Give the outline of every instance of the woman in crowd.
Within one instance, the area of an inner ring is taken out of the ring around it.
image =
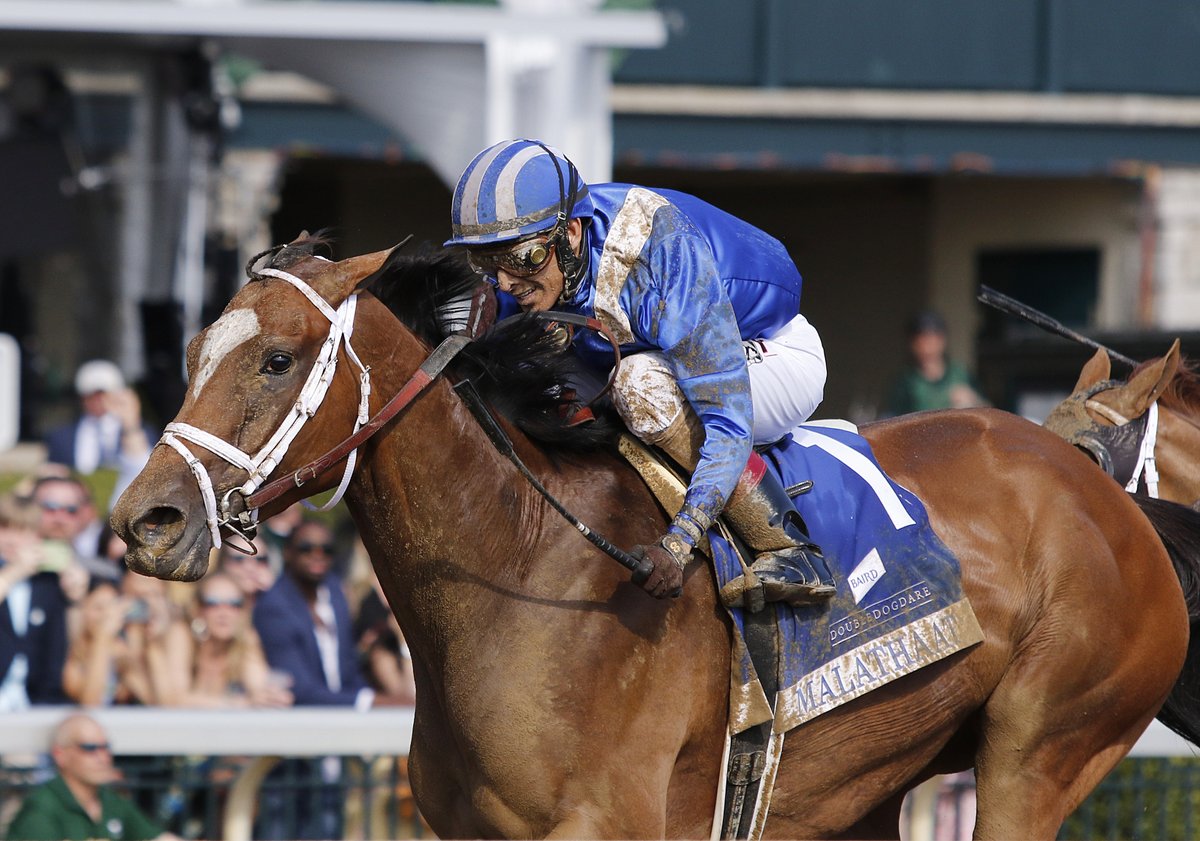
[[[191,624],[174,625],[168,633],[166,646],[168,667],[166,686],[162,702],[166,706],[209,707],[289,706],[292,702],[291,693],[276,680],[270,671],[259,639],[250,621],[250,612],[243,592],[229,575],[218,572],[208,576],[197,585]]]
[[[225,574],[234,581],[241,591],[246,603],[246,612],[251,613],[257,596],[270,588],[276,579],[279,564],[269,543],[263,540],[258,540],[255,545],[257,552],[253,554],[248,554],[235,549],[228,540],[222,543],[222,547],[215,552],[216,556],[215,570]]]
[[[151,705],[158,701],[146,651],[144,629],[136,630],[148,620],[142,606],[136,605],[134,599],[122,595],[117,586],[107,581],[98,581],[81,602],[79,627],[71,642],[63,677],[64,692],[75,703],[86,706],[106,706],[114,704],[134,704]],[[134,636],[139,638],[136,643],[130,639]]]
[[[167,671],[166,640],[172,628],[182,624],[178,611],[167,597],[165,581],[130,572],[125,574],[118,585],[98,580],[82,602],[79,627],[72,638],[64,675],[64,688],[69,698],[82,705],[128,704],[162,705]]]

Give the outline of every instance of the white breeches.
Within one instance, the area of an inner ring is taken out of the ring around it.
[[[775,441],[811,417],[822,399],[827,372],[823,347],[816,331],[802,315],[798,315],[773,336],[743,341],[750,378],[753,410],[753,438],[756,445]],[[622,360],[613,388],[613,402],[629,428],[640,439],[652,442],[667,429],[683,409],[686,399],[676,383],[663,354],[655,350],[632,355]]]

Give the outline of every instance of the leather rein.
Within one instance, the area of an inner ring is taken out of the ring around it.
[[[282,279],[300,291],[331,321],[330,333],[294,407],[257,456],[252,457],[222,439],[189,424],[171,423],[160,440],[179,452],[195,476],[205,503],[207,521],[215,549],[222,545],[220,531],[223,526],[244,539],[253,551],[260,507],[320,477],[345,458],[347,463],[340,483],[332,499],[321,508],[325,510],[337,503],[345,492],[355,467],[357,450],[424,392],[460,352],[493,325],[482,323],[483,299],[491,290],[481,289],[473,298],[467,328],[446,338],[433,350],[399,391],[373,416],[367,418],[370,368],[362,364],[350,343],[358,293],[351,294],[336,311],[301,278],[277,269],[262,269],[258,273]],[[332,381],[339,347],[343,342],[348,355],[360,368],[360,399],[354,431],[331,449],[288,474],[262,484],[278,465],[302,425],[316,413]],[[590,530],[561,505],[525,466],[480,398],[471,391],[456,388],[491,440],[545,499],[591,542],[635,574],[635,580],[649,575],[648,561],[635,558]],[[199,445],[251,474],[245,483],[225,491],[218,509],[211,479],[198,459],[178,439],[182,438]],[[532,314],[540,320],[577,325],[602,333],[613,348],[615,360],[606,385],[588,405],[593,404],[610,389],[620,361],[620,346],[611,331],[596,318],[571,313],[547,311]],[[500,322],[496,326],[525,316],[519,313]],[[241,498],[240,510],[234,511],[234,496]],[[229,545],[239,551],[248,551],[233,543]]]

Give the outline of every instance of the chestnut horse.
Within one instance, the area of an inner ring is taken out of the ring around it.
[[[1135,501],[1152,520],[1174,557],[1194,553],[1197,549],[1180,545],[1195,538],[1193,525],[1200,509],[1200,373],[1180,354],[1180,342],[1176,340],[1165,355],[1137,365],[1126,380],[1112,379],[1109,353],[1100,348],[1084,366],[1071,395],[1051,411],[1043,425],[1086,453],[1131,492],[1136,492]],[[1176,688],[1157,717],[1170,728],[1190,739],[1192,731],[1188,721],[1200,707],[1200,654],[1192,655],[1193,650],[1200,650],[1200,633],[1193,632],[1183,682],[1191,689]],[[1185,590],[1200,587],[1184,573]],[[1192,612],[1193,629],[1200,618]]]
[[[705,561],[691,563],[680,599],[655,601],[560,517],[496,448],[445,377],[438,377],[358,451],[345,496],[412,653],[418,691],[410,767],[417,805],[440,837],[701,838],[711,834],[728,710],[731,628]],[[1054,838],[1062,821],[1128,751],[1176,685],[1188,649],[1188,608],[1169,556],[1133,500],[1074,448],[1035,424],[993,409],[907,416],[870,426],[865,432],[888,474],[925,500],[933,527],[961,562],[964,587],[985,634],[984,641],[807,722],[786,737],[765,838],[895,837],[904,793],[931,775],[975,767],[978,781],[977,838]],[[259,451],[289,417],[330,330],[330,313],[357,298],[351,355],[343,349],[324,404],[296,434],[275,473],[285,477],[352,434],[361,393],[358,360],[369,370],[371,413],[411,381],[437,339],[436,293],[463,268],[453,256],[376,253],[334,263],[311,255],[311,243],[298,241],[278,252],[188,349],[189,390],[173,429],[207,432],[209,445],[159,446],[114,509],[112,524],[128,544],[131,569],[165,578],[194,579],[204,574],[216,521],[209,505],[246,483],[247,472],[213,450]],[[448,375],[471,378],[508,417],[501,420],[528,469],[578,518],[622,547],[651,542],[668,522],[636,473],[605,447],[574,455],[533,440],[524,430],[553,426],[562,390],[542,383],[540,404],[522,416],[508,375],[529,378],[538,365],[495,329],[448,367]],[[263,506],[261,517],[339,482],[343,464]]]

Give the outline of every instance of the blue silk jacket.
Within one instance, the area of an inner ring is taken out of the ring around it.
[[[669,190],[651,190],[626,184],[588,185],[596,209],[587,233],[587,268],[573,299],[561,308],[595,317],[612,330],[625,354],[654,349],[664,353],[682,391],[705,426],[706,437],[685,501],[713,520],[720,513],[746,465],[751,449],[752,409],[749,378],[741,339],[769,337],[798,314],[802,277],[781,243],[761,230],[693,196]],[[576,332],[575,349],[585,361],[607,372],[613,352],[605,339],[588,331]]]

